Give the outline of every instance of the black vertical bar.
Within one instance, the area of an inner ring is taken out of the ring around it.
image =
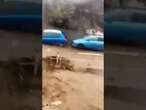
[[[42,1],[40,0],[35,0],[31,2],[26,1],[22,1],[16,0],[18,1],[11,1],[1,2],[0,5],[0,60],[0,108],[4,110],[41,110],[42,108],[42,71],[41,67],[42,47],[41,41],[42,31]]]

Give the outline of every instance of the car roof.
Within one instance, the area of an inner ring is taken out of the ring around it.
[[[61,34],[62,32],[63,31],[52,29],[47,29],[43,30],[44,33],[48,33],[48,32],[52,33],[56,33]]]

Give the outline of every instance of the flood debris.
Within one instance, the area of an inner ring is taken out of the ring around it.
[[[58,100],[53,102],[52,101],[51,105],[56,106],[58,106],[62,104],[62,101]]]
[[[50,56],[43,59],[46,65],[47,65],[46,68],[50,70],[60,69],[73,71],[74,70],[73,66],[74,65],[70,63],[72,62],[64,57],[62,57],[58,55],[59,56]]]

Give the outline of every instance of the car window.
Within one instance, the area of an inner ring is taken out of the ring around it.
[[[91,37],[85,37],[84,39],[88,41],[89,40],[91,40]]]
[[[99,39],[96,37],[86,37],[85,39],[88,41],[95,41]]]
[[[100,37],[99,36],[98,41],[104,41],[104,38]]]
[[[59,33],[55,33],[47,32],[49,33],[46,32],[42,34],[44,35],[42,36],[47,37],[51,37],[55,38],[56,37],[60,37],[60,34]]]
[[[104,38],[102,37],[90,37],[86,39],[89,41],[104,41]]]

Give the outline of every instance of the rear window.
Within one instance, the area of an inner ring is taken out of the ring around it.
[[[54,33],[48,32],[44,32],[43,35],[45,37],[60,37],[61,34],[59,33]]]

